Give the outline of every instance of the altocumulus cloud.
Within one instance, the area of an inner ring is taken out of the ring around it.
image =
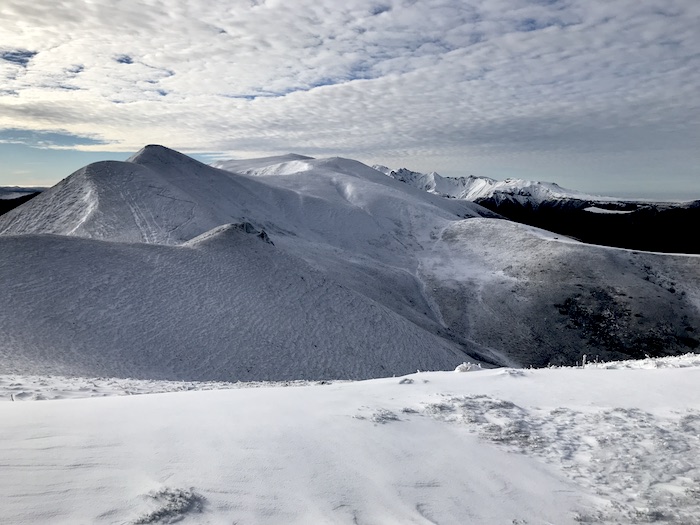
[[[97,139],[75,144],[80,149],[133,150],[154,141],[187,151],[231,152],[240,155],[294,150],[311,154],[331,153],[387,162],[409,156],[413,167],[461,175],[466,165],[483,175],[494,175],[518,163],[546,171],[570,165],[633,166],[629,171],[670,166],[688,175],[699,164],[700,96],[700,3],[695,0],[427,0],[355,0],[237,1],[227,0],[63,1],[3,0],[0,13],[0,129],[50,131]]]

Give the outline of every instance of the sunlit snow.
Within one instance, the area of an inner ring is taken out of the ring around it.
[[[472,366],[468,372],[435,372],[361,382],[299,385],[257,384],[258,389],[204,384],[200,388],[218,390],[149,394],[171,390],[200,390],[199,384],[0,376],[1,464],[0,489],[5,496],[0,508],[3,523],[93,523],[98,524],[181,523],[374,523],[505,524],[642,523],[646,522],[695,523],[700,519],[699,483],[700,429],[700,359],[695,354],[677,358],[591,365],[585,368],[480,370]],[[55,401],[19,401],[43,392]],[[111,394],[123,396],[77,399]]]

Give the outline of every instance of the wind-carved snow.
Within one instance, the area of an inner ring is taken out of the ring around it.
[[[224,228],[184,247],[115,243],[76,238],[26,235],[0,238],[5,253],[0,271],[8,293],[7,311],[0,317],[0,329],[11,336],[0,343],[3,371],[186,380],[234,380],[353,379],[454,366],[465,359],[460,348],[416,326],[381,304],[335,282],[302,261],[265,241],[261,233],[246,233],[245,226]]]
[[[3,523],[205,523],[426,523],[454,524],[469,523],[697,523],[700,518],[700,404],[698,355],[655,360],[655,369],[620,361],[611,368],[507,369],[420,373],[378,380],[280,388],[276,386],[88,399],[0,403],[3,431],[0,436],[1,492],[6,496],[0,508]],[[128,387],[143,392],[163,388],[155,381],[130,382]],[[116,381],[99,392],[120,395],[127,384]],[[14,376],[14,383],[37,385],[37,380]],[[45,378],[47,388],[57,388],[52,378]]]

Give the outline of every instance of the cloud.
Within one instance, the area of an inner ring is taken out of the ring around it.
[[[61,132],[31,131],[19,129],[5,129],[0,131],[0,144],[20,144],[36,148],[67,149],[74,149],[79,146],[104,146],[106,143],[100,140],[89,137],[83,137]]]
[[[10,63],[18,65],[26,68],[29,62],[37,53],[37,52],[25,50],[17,49],[12,50],[0,51],[0,59]]]
[[[487,175],[510,164],[507,159],[548,159],[551,170],[573,159],[584,163],[611,155],[655,156],[648,169],[659,169],[671,155],[677,168],[679,151],[687,160],[680,170],[695,170],[700,127],[700,32],[700,4],[694,0],[669,0],[663,3],[628,0],[430,0],[349,0],[341,5],[332,0],[264,1],[202,0],[184,3],[176,0],[65,2],[4,0],[0,30],[0,128],[62,131],[78,136],[96,137],[118,150],[133,150],[155,141],[188,151],[230,152],[239,155],[297,151],[309,154],[335,154],[408,163],[457,175],[467,163]],[[104,144],[82,143],[78,149],[104,149]]]

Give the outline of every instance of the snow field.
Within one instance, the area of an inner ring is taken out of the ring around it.
[[[410,371],[452,368],[465,359],[459,347],[424,330],[379,303],[337,283],[290,254],[239,228],[225,228],[186,247],[118,243],[71,237],[39,235],[0,236],[0,276],[4,284],[6,310],[0,318],[0,330],[10,336],[0,342],[1,365],[4,372],[40,375],[103,376],[149,379],[237,381],[242,380],[360,379]]]
[[[7,497],[0,506],[0,521],[7,523],[181,523],[455,523],[553,524],[594,523],[697,523],[700,518],[700,368],[694,355],[656,361],[656,368],[629,368],[626,363],[609,364],[615,368],[505,369],[418,373],[403,377],[287,388],[280,386],[34,402],[0,402],[0,416],[5,424],[0,435],[0,463],[5,465],[0,488]],[[90,394],[122,393],[128,382],[113,381]],[[143,382],[139,391],[164,388],[159,382]],[[41,381],[14,376],[14,386]],[[49,388],[60,389],[55,380],[44,378]]]

